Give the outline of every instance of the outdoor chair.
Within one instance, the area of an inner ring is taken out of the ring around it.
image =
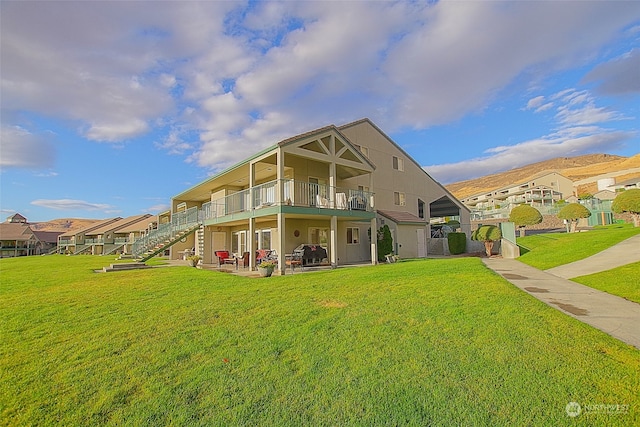
[[[249,266],[249,257],[250,253],[248,252],[244,252],[242,258],[239,258],[238,261],[238,265],[240,265],[244,268],[250,267]]]
[[[297,267],[304,271],[304,268],[302,260],[302,256],[294,253],[295,254],[287,255],[285,257],[285,265],[290,267],[293,273],[295,272],[295,268]]]
[[[218,263],[220,268],[223,264],[228,264],[235,265],[237,261],[235,257],[230,257],[230,255],[228,251],[215,251],[215,254],[218,258]]]

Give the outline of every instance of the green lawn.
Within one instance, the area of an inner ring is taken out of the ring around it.
[[[517,238],[517,243],[526,249],[518,259],[523,262],[534,267],[544,270],[580,260],[592,255],[635,235],[640,234],[640,227],[634,227],[630,224],[618,224],[607,226],[600,226],[586,232],[574,233],[560,233],[540,234]]]
[[[483,266],[478,258],[423,260],[259,279],[253,279],[185,267],[169,267],[98,275],[91,271],[110,263],[103,258],[50,256],[0,260],[0,425],[284,425],[289,426],[454,425],[492,426],[505,425],[578,425],[627,426],[640,424],[640,351],[555,310],[519,290]],[[586,410],[576,418],[568,418],[564,407],[574,400]],[[621,405],[615,412],[602,405]]]
[[[640,304],[640,262],[637,262],[609,270],[600,273],[572,278],[571,280],[593,288],[607,292],[622,297]]]

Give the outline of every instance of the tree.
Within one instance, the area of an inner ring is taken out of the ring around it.
[[[540,212],[535,208],[531,206],[526,204],[522,204],[512,209],[509,217],[509,221],[513,222],[520,230],[520,237],[525,237],[525,226],[538,224],[542,222],[543,218]]]
[[[384,226],[379,229],[378,236],[378,243],[377,247],[378,251],[378,261],[382,262],[386,260],[386,255],[393,254],[393,241],[389,227],[385,224]]]
[[[496,226],[492,225],[482,225],[471,234],[471,240],[484,241],[485,251],[488,257],[491,257],[491,252],[494,245],[494,241],[502,239],[502,234],[500,229]]]
[[[560,219],[566,220],[570,222],[570,232],[575,232],[579,219],[583,218],[587,218],[591,216],[591,212],[587,208],[582,205],[578,203],[570,203],[563,207],[556,216]]]
[[[640,227],[640,189],[631,189],[622,192],[617,195],[612,204],[612,210],[616,213],[621,213],[626,212],[630,213],[633,219],[634,227]]]

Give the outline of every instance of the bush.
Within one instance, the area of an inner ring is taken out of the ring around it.
[[[556,216],[560,219],[566,220],[570,222],[570,232],[576,232],[577,223],[580,218],[587,218],[591,216],[591,212],[584,206],[578,203],[570,203],[562,208]]]
[[[449,252],[453,255],[464,253],[466,250],[466,233],[452,232],[447,235],[449,250]]]
[[[634,225],[636,227],[640,226],[640,189],[631,189],[622,192],[616,196],[612,204],[612,210],[617,213],[629,212],[633,217]]]
[[[378,250],[378,261],[383,263],[386,259],[386,255],[393,254],[393,241],[390,230],[388,225],[384,225],[384,226],[380,228],[377,248]]]
[[[520,237],[524,237],[524,227],[528,225],[533,225],[538,224],[542,222],[543,218],[540,212],[535,208],[527,204],[523,204],[515,207],[511,211],[509,218],[510,221],[514,223],[517,227],[521,229]]]
[[[492,251],[491,253],[494,243],[494,241],[502,239],[502,234],[500,228],[496,226],[492,225],[482,225],[472,233],[471,238],[472,240],[483,241],[485,246],[486,255],[490,258]]]

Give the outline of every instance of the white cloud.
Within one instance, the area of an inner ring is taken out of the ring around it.
[[[574,126],[582,126],[626,119],[623,115],[617,112],[604,107],[597,107],[595,104],[595,99],[588,91],[564,90],[553,97],[566,104],[557,107],[556,121],[563,127]]]
[[[145,209],[145,212],[156,213],[160,213],[166,211],[170,209],[170,205],[168,204],[156,204]]]
[[[64,210],[68,211],[72,210],[95,211],[104,211],[108,213],[116,212],[111,205],[96,203],[92,203],[80,200],[68,199],[38,199],[31,202],[32,205],[43,207],[56,210]]]
[[[544,103],[546,98],[542,95],[531,98],[524,109],[539,112],[541,108],[558,103],[557,113],[553,118],[557,131],[539,138],[508,146],[498,146],[485,150],[487,156],[468,160],[462,162],[424,167],[431,175],[445,183],[470,179],[497,172],[556,157],[564,157],[596,152],[609,152],[621,147],[626,141],[638,135],[634,132],[604,128],[599,125],[626,118],[621,114],[603,107],[597,107],[595,98],[588,90],[578,91],[572,88],[563,90],[551,95],[552,102]]]
[[[570,132],[563,132],[509,146],[500,146],[487,150],[488,156],[468,160],[461,162],[430,166],[424,168],[431,176],[445,184],[474,178],[515,168],[551,158],[573,156],[589,153],[607,152],[620,147],[623,143],[636,135],[635,133],[602,129],[587,129],[581,129],[575,128]]]
[[[44,169],[54,166],[56,152],[51,140],[52,134],[34,134],[18,126],[3,126],[0,129],[0,166],[4,167],[13,168]]]
[[[540,95],[529,100],[527,103],[526,109],[528,110],[532,109],[536,109],[543,105],[545,98],[544,96]]]
[[[117,143],[160,130],[157,147],[188,156],[189,161],[214,169],[229,165],[283,137],[330,123],[341,124],[367,115],[388,132],[405,127],[420,128],[446,123],[485,108],[498,93],[522,75],[550,73],[584,63],[592,54],[614,38],[640,14],[640,3],[574,2],[415,2],[259,2],[248,5],[237,2],[8,2],[3,5],[1,48],[3,53],[1,87],[4,107],[72,121],[86,139]],[[605,82],[630,70],[639,56],[634,53],[607,68],[593,70],[593,78]],[[583,109],[580,117],[571,107],[560,114],[566,126],[603,120],[608,111]],[[539,112],[551,109],[559,101],[543,97],[527,107]],[[189,143],[182,135],[195,135]]]

